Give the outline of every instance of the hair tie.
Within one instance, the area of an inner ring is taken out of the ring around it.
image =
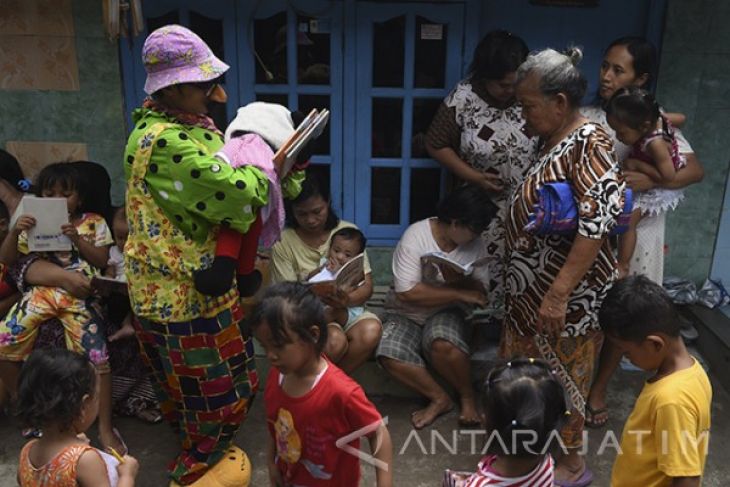
[[[27,193],[30,189],[32,185],[31,181],[28,179],[22,179],[17,182],[17,184],[18,188],[22,191]]]

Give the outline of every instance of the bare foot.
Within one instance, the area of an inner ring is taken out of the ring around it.
[[[480,426],[482,422],[482,417],[478,414],[474,397],[469,397],[467,398],[461,397],[461,413],[458,420],[459,425],[469,427]]]
[[[426,408],[413,412],[411,419],[413,425],[416,429],[420,429],[431,424],[437,417],[450,411],[454,406],[452,401],[446,395],[444,397],[430,402]]]

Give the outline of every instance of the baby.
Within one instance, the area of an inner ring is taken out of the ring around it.
[[[308,283],[314,283],[334,280],[338,271],[351,260],[365,251],[366,239],[361,231],[353,227],[347,227],[339,230],[332,235],[327,256],[323,257],[320,263],[320,267],[314,270],[308,277]],[[327,306],[325,315],[328,323],[337,323],[346,329],[366,310],[361,306],[345,308],[334,308]],[[344,293],[349,293],[353,289],[344,289]]]

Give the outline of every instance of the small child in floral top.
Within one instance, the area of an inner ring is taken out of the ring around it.
[[[99,382],[93,366],[81,355],[61,349],[34,351],[20,372],[18,409],[20,418],[29,426],[43,429],[44,435],[27,443],[21,451],[18,469],[18,484],[22,487],[133,487],[139,466],[137,460],[127,455],[115,458],[90,446],[84,433],[94,421],[98,413],[100,400]]]

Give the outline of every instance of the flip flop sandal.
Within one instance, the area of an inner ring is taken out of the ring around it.
[[[593,474],[591,470],[586,466],[584,471],[578,479],[574,481],[562,480],[554,480],[554,485],[558,487],[588,487],[592,483],[593,479]]]
[[[605,421],[599,422],[595,421],[594,418],[599,415],[606,414],[608,413],[608,407],[593,409],[590,405],[586,404],[586,409],[587,413],[585,420],[585,424],[587,427],[595,429],[605,427],[608,421],[608,414]]]

